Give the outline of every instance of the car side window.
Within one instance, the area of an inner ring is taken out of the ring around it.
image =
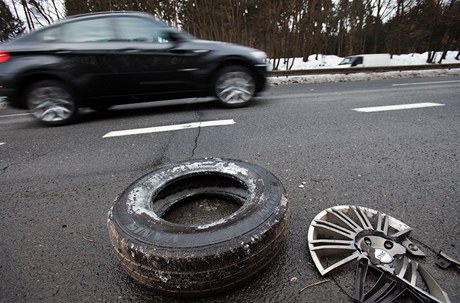
[[[359,56],[358,57],[354,57],[352,61],[353,61],[351,65],[352,66],[357,66],[361,64],[363,64],[363,57]]]
[[[153,21],[145,18],[127,17],[120,17],[115,19],[115,24],[117,32],[118,40],[122,41],[137,42],[154,43],[158,44],[167,43],[171,42],[170,37],[165,27],[160,24]]]
[[[116,38],[110,21],[106,18],[97,18],[95,19],[83,20],[81,21],[68,23],[63,25],[62,32],[61,42],[81,43],[88,42],[103,42],[112,41]]]
[[[45,42],[54,42],[59,41],[59,40],[61,36],[61,28],[59,25],[58,27],[54,27],[38,32],[36,36],[40,41]]]

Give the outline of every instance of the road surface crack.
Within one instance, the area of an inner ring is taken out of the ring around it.
[[[0,167],[0,172],[3,173],[7,172],[6,171],[10,166],[9,165],[1,168]]]
[[[191,157],[189,158],[193,159],[195,155],[196,150],[198,146],[198,141],[201,134],[201,126],[200,126],[196,129],[198,129],[197,134],[194,141],[194,146],[192,150]],[[202,121],[201,118],[201,114],[199,112],[195,112],[195,115],[199,123],[203,122]]]

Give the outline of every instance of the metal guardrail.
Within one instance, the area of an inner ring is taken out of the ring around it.
[[[394,66],[376,67],[372,67],[364,68],[366,67],[338,68],[321,68],[302,70],[278,70],[272,71],[268,74],[275,77],[288,76],[315,75],[326,74],[345,74],[364,73],[379,72],[402,71],[421,70],[444,69],[449,69],[460,68],[460,63],[454,63],[452,64],[436,64],[416,65]]]

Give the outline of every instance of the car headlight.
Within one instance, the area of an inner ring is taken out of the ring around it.
[[[253,51],[255,52],[251,52],[251,55],[256,59],[265,63],[267,63],[268,62],[267,55],[265,52],[261,51]]]

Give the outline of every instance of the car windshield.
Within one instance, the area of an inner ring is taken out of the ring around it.
[[[343,59],[339,64],[339,65],[343,65],[352,64],[355,57],[347,57]]]

